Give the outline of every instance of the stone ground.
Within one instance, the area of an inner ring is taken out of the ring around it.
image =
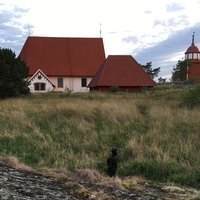
[[[180,187],[160,184],[149,182],[135,178],[127,178],[123,180],[118,178],[112,178],[106,177],[93,170],[81,170],[74,172],[68,172],[56,170],[46,170],[49,172],[39,173],[32,170],[26,170],[18,169],[4,165],[0,163],[0,200],[42,200],[46,199],[51,200],[88,200],[92,199],[103,200],[151,200],[158,199],[173,200],[180,199],[187,200],[191,199],[196,200],[200,199],[200,191],[192,189],[185,189]]]
[[[44,199],[65,200],[74,200],[78,199],[73,196],[71,196],[64,185],[50,179],[42,176],[39,174],[31,172],[19,170],[13,168],[2,166],[0,168],[0,199],[5,200],[21,200]]]

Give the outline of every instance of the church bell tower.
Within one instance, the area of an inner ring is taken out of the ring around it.
[[[189,80],[197,82],[200,82],[200,52],[198,48],[195,44],[194,39],[194,32],[192,36],[192,41],[191,45],[187,50],[185,53],[185,60],[187,63],[187,70],[186,68],[187,73],[186,76],[181,80]]]
[[[194,39],[194,32],[192,36],[192,41],[191,45],[187,50],[185,53],[185,60],[200,60],[200,52],[197,46],[195,46]]]

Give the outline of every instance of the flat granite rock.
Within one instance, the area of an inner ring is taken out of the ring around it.
[[[38,173],[31,172],[19,170],[17,170],[13,168],[0,166],[0,199],[3,200],[41,200],[46,199],[51,200],[49,199],[60,200],[77,200],[77,198],[69,194],[65,185],[58,182],[49,178],[47,178]]]
[[[0,164],[0,200],[94,200],[92,199],[99,200],[154,200],[158,199],[169,200],[195,200],[200,198],[200,191],[192,189],[190,190],[178,187],[158,184],[152,182],[146,183],[138,183],[134,185],[128,185],[128,187],[122,188],[103,185],[99,182],[92,182],[77,180],[73,180],[68,177],[60,180],[56,179],[51,176],[46,176],[40,173],[32,171],[22,170],[17,169]]]

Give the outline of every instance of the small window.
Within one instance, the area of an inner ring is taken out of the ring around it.
[[[34,85],[34,89],[35,91],[39,91],[39,83],[35,83]]]
[[[193,59],[197,59],[198,58],[198,54],[196,53],[193,54]]]
[[[57,80],[57,84],[58,88],[63,88],[63,78],[62,77],[58,77]]]
[[[35,83],[34,86],[34,90],[37,91],[45,91],[46,89],[46,84],[44,83]]]
[[[82,78],[81,81],[81,86],[83,87],[87,87],[87,79],[86,78]]]
[[[193,58],[193,54],[191,53],[188,54],[188,59],[192,59]]]
[[[41,83],[40,88],[40,90],[45,91],[46,87],[46,84],[45,83]]]

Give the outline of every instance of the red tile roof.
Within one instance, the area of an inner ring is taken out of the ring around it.
[[[103,41],[101,38],[68,38],[46,37],[34,37],[30,36],[26,41],[19,55],[22,60],[26,63],[29,68],[29,75],[33,75],[40,68],[47,76],[51,75],[52,76],[94,76],[100,65],[104,62],[105,58],[105,54],[104,50]]]
[[[114,56],[109,56],[106,60],[101,66],[92,80],[88,86],[88,87],[109,86],[141,86],[145,87],[149,86],[153,86],[157,85],[155,83],[148,75],[132,56],[128,55],[112,55]]]
[[[198,47],[193,44],[187,49],[188,50],[184,53],[186,54],[187,53],[199,53],[200,52],[198,48]]]

